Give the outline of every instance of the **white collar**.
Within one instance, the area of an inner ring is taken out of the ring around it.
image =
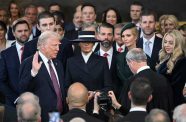
[[[17,50],[21,51],[19,50],[24,46],[20,45],[16,40],[16,46]]]
[[[41,58],[45,64],[48,64],[48,60],[50,60],[40,51],[39,50],[39,54]]]
[[[92,53],[92,51],[87,54],[85,55],[82,51],[81,53],[86,64],[88,61],[88,60],[90,57]]]
[[[153,44],[155,39],[155,34],[148,40],[146,38],[145,39],[143,35],[143,44],[144,44],[148,41],[149,41]]]
[[[137,71],[137,74],[142,71],[146,69],[150,69],[150,67],[148,66],[144,66],[140,67]]]
[[[107,56],[112,56],[113,54],[113,47],[111,47],[107,52],[103,51],[100,47],[100,56],[102,56],[106,53],[110,55]]]
[[[125,45],[124,44],[121,46],[120,47],[116,41],[116,49],[118,52],[118,48],[122,48],[123,49],[122,51],[123,53],[125,49]]]
[[[146,109],[142,107],[132,107],[130,110],[130,112],[135,111],[145,111],[146,113]]]

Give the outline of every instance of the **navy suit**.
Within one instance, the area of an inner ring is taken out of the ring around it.
[[[16,45],[14,45],[9,48],[1,52],[0,63],[0,88],[1,92],[5,95],[6,99],[6,104],[12,106],[14,105],[14,100],[19,96],[18,91],[18,87],[19,71],[20,63],[17,51]]]
[[[162,38],[160,38],[156,36],[155,37],[152,53],[151,56],[148,60],[149,64],[149,65],[151,68],[151,69],[155,71],[155,66],[158,64],[159,60],[159,52],[162,48]],[[143,46],[143,38],[140,38],[137,43],[137,47],[139,48],[143,48],[141,49],[145,48]]]
[[[148,113],[144,111],[134,111],[130,112],[123,118],[117,121],[120,122],[126,122],[124,121],[129,122],[145,122],[145,118],[147,114],[148,116]]]
[[[41,114],[43,122],[47,122],[48,120],[48,112],[53,110],[57,110],[57,96],[52,83],[50,76],[44,63],[42,64],[40,69],[38,73],[35,77],[32,77],[31,75],[32,63],[33,57],[34,56],[30,57],[21,64],[20,69],[20,80],[19,87],[21,92],[23,92],[28,91],[33,93],[39,97],[40,104],[42,112]],[[53,60],[53,62],[57,72],[60,86],[62,95],[62,98],[63,112],[66,112],[65,95],[64,86],[63,88],[64,82],[64,73],[62,64],[57,60]],[[39,56],[39,60],[42,61],[42,60]]]

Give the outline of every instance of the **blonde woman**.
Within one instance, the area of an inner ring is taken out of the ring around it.
[[[160,50],[159,57],[160,63],[156,66],[158,73],[163,74],[169,81],[171,85],[173,90],[174,100],[175,106],[176,106],[183,103],[184,102],[184,98],[182,92],[183,89],[185,84],[186,78],[185,71],[186,73],[186,60],[184,52],[182,47],[183,42],[185,41],[184,38],[181,33],[177,30],[173,30],[168,32],[164,35],[162,45],[162,49]]]
[[[178,18],[177,20],[176,16],[172,15],[167,15],[164,20],[164,29],[166,34],[167,32],[173,30],[174,29],[178,29]]]

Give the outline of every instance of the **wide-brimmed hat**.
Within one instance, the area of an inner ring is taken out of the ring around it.
[[[78,31],[78,39],[72,40],[70,41],[75,42],[100,42],[100,40],[97,40],[95,37],[95,32],[93,31]]]

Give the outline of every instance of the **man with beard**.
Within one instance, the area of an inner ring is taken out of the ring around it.
[[[119,86],[118,78],[115,72],[116,72],[116,50],[114,53],[113,46],[114,31],[114,27],[111,24],[107,23],[103,23],[99,25],[97,29],[97,36],[98,34],[97,38],[101,41],[100,45],[100,49],[95,53],[101,56],[106,58],[107,60],[108,66],[109,64],[109,69],[112,75],[112,80],[114,87],[114,91],[117,97],[118,94],[119,96],[118,86],[119,88],[118,84]]]
[[[153,11],[149,10],[144,10],[142,13],[140,21],[141,28],[143,33],[143,37],[141,37],[137,43],[137,47],[142,48],[145,53],[150,57],[149,61],[149,65],[151,68],[151,69],[155,70],[155,66],[158,62],[159,58],[159,52],[162,47],[162,39],[156,36],[155,33],[156,18],[156,14]]]
[[[92,50],[93,47],[95,42],[97,42],[99,41],[95,39],[95,32],[93,31],[79,31],[78,34],[78,39],[72,41],[77,43],[78,41],[81,51],[81,52],[76,55],[72,57],[67,60],[66,72],[65,83],[66,88],[68,88],[72,83],[76,82],[80,82],[87,87],[88,90],[90,95],[89,100],[91,100],[87,106],[87,111],[88,113],[92,113],[93,105],[93,101],[92,99],[94,95],[95,91],[99,90],[107,92],[108,90],[112,89],[111,77],[106,59],[100,56],[94,54]]]
[[[7,49],[3,51],[2,52],[0,58],[0,91],[5,95],[6,99],[6,104],[12,106],[14,105],[14,102],[19,95],[18,90],[18,84],[19,68],[22,61],[22,55],[24,47],[24,44],[28,41],[30,34],[30,30],[29,25],[27,21],[23,19],[19,19],[15,21],[14,22],[12,26],[13,32],[13,33],[16,39],[15,45],[14,45]]]

